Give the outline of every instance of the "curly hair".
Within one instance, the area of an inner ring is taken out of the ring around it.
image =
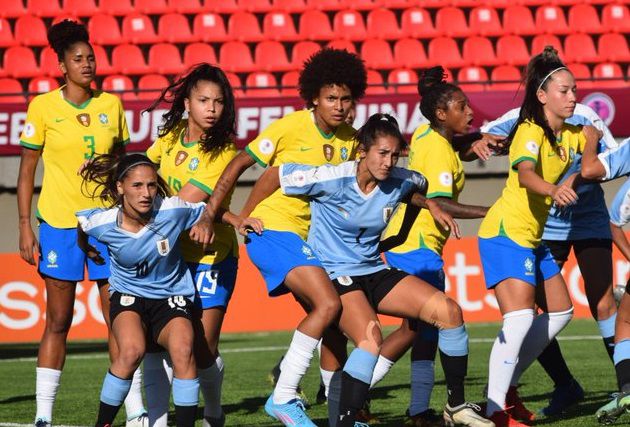
[[[60,62],[63,61],[65,52],[73,45],[78,42],[83,42],[89,44],[89,33],[84,25],[68,19],[66,19],[50,27],[47,34],[47,38],[50,46],[56,54]]]
[[[367,73],[363,61],[356,55],[345,50],[334,49],[330,48],[324,48],[314,54],[306,60],[300,74],[298,83],[300,96],[305,102],[308,108],[314,107],[313,103],[313,99],[317,97],[322,87],[329,85],[347,86],[350,90],[353,100],[360,100],[365,94],[367,83]]]
[[[421,113],[427,118],[432,125],[437,126],[438,122],[435,112],[438,108],[444,110],[448,110],[448,104],[454,92],[461,92],[461,89],[456,85],[446,82],[446,77],[445,70],[440,66],[436,66],[424,71],[418,83],[418,92],[421,97],[420,108]]]
[[[199,143],[202,153],[218,153],[229,144],[233,142],[236,133],[235,128],[236,114],[233,90],[227,77],[220,68],[207,63],[202,63],[194,66],[184,75],[163,90],[159,98],[145,111],[149,112],[155,109],[163,102],[171,104],[170,108],[163,116],[164,124],[159,127],[157,134],[161,137],[165,136],[179,125],[185,111],[185,99],[190,97],[192,89],[201,81],[207,81],[215,83],[221,88],[224,104],[222,113],[218,121],[204,132]]]

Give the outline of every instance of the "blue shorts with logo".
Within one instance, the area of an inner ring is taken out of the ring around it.
[[[57,280],[74,281],[80,281],[84,279],[85,266],[87,266],[89,280],[99,280],[108,279],[110,275],[110,261],[107,246],[88,235],[88,243],[97,249],[105,262],[103,265],[97,265],[80,249],[77,243],[77,228],[55,228],[43,221],[39,225],[39,257],[38,270],[40,274]]]
[[[289,292],[289,290],[283,283],[287,274],[294,268],[302,266],[314,266],[324,268],[310,246],[298,235],[292,232],[269,230],[264,230],[261,236],[251,232],[245,241],[249,258],[258,269],[265,281],[269,296],[278,296]]]
[[[404,253],[387,252],[384,254],[387,264],[419,278],[425,281],[433,286],[437,289],[443,292],[445,291],[445,276],[443,268],[444,263],[442,258],[434,252],[425,248],[419,249]]]
[[[215,264],[209,264],[187,263],[188,267],[193,277],[196,288],[195,302],[195,306],[202,309],[208,309],[218,307],[227,308],[235,287],[238,264],[238,259],[232,256],[230,256]]]
[[[491,289],[505,279],[512,278],[521,280],[535,286],[561,272],[554,260],[548,247],[542,244],[536,248],[529,248],[521,246],[503,235],[491,238],[479,238],[478,242],[481,261],[487,288]]]

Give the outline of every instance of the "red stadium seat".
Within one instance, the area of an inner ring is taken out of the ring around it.
[[[306,5],[308,10],[324,10],[326,11],[339,10],[343,8],[343,6],[339,0],[306,0]]]
[[[3,0],[2,4],[2,8],[0,8],[0,17],[5,18],[14,18],[22,16],[26,13],[26,9],[22,1],[23,0]]]
[[[248,75],[246,79],[246,95],[252,97],[272,97],[279,96],[280,93],[276,79],[271,73],[263,72],[253,72]]]
[[[536,26],[541,29],[543,33],[558,34],[566,34],[570,32],[566,20],[564,13],[560,7],[551,5],[546,5],[544,6],[540,6],[536,11],[536,16],[535,18]]]
[[[381,39],[370,39],[363,42],[361,49],[361,57],[365,62],[366,67],[379,70],[391,69],[395,67],[395,64],[393,54],[388,42]]]
[[[196,64],[200,63],[205,62],[213,64],[218,64],[217,57],[214,48],[210,45],[206,43],[194,43],[186,45],[184,50],[183,61],[185,68],[189,68]]]
[[[47,31],[44,23],[42,19],[38,17],[29,15],[24,15],[16,20],[14,36],[17,43],[26,46],[45,46],[48,44],[47,37]]]
[[[0,103],[25,103],[25,98],[23,94],[23,89],[19,81],[11,78],[0,78]]]
[[[603,29],[596,9],[592,5],[584,4],[576,4],[569,9],[568,20],[568,24],[571,31],[589,33],[601,33]]]
[[[14,46],[5,50],[3,63],[6,74],[11,77],[18,78],[29,78],[41,75],[41,73],[38,66],[33,52],[30,48],[23,46]]]
[[[245,10],[245,11],[261,13],[262,12],[267,12],[273,9],[272,8],[270,0],[238,0],[238,5],[240,10]]]
[[[543,52],[544,48],[549,45],[553,46],[557,50],[560,57],[564,59],[564,53],[562,45],[558,37],[554,35],[548,34],[542,34],[534,37],[533,41],[532,39],[531,55],[536,55]]]
[[[235,40],[252,42],[255,41],[262,41],[264,38],[261,31],[260,26],[256,17],[253,13],[247,12],[236,12],[229,17],[228,22],[228,35],[231,39]]]
[[[239,7],[235,0],[204,0],[204,9],[213,12],[218,13],[231,14],[239,10]]]
[[[56,24],[65,20],[68,20],[80,23],[83,23],[83,21],[75,15],[70,14],[60,13],[53,18],[51,24],[52,25]]]
[[[473,9],[470,13],[470,21],[469,26],[471,34],[476,34],[484,36],[499,36],[504,34],[504,32],[497,12],[494,8],[487,6],[481,6]]]
[[[573,75],[576,80],[578,90],[593,87],[592,77],[589,68],[586,64],[576,63],[567,64],[567,66]]]
[[[0,47],[8,47],[16,45],[17,43],[15,40],[8,20],[4,18],[0,18]]]
[[[163,40],[170,43],[189,43],[198,40],[197,38],[192,35],[187,18],[183,15],[179,13],[171,13],[160,16],[158,23],[158,36]]]
[[[542,33],[542,29],[536,27],[532,13],[529,8],[521,5],[515,5],[505,8],[503,16],[503,28],[506,33],[518,35],[530,35]]]
[[[59,0],[27,0],[27,4],[26,9],[28,14],[35,16],[42,17],[54,17],[58,15],[62,12],[60,5]]]
[[[479,66],[499,65],[499,61],[496,56],[492,42],[487,37],[474,36],[464,39],[462,56],[465,62],[470,65]]]
[[[255,58],[254,62],[259,70],[271,72],[282,71],[287,71],[294,68],[292,64],[290,63],[284,46],[278,41],[267,40],[258,43],[255,48],[254,57]]]
[[[196,39],[206,42],[221,42],[229,40],[224,22],[221,16],[216,13],[207,12],[205,13],[196,15],[193,22],[193,34]]]
[[[393,39],[397,39],[401,38],[402,34],[397,22],[396,15],[389,9],[380,8],[371,11],[367,17],[367,32],[368,36],[374,38]]]
[[[508,90],[513,91],[518,89],[522,78],[521,73],[517,67],[502,65],[494,68],[491,73],[491,78],[492,84],[490,85],[490,89],[495,90]]]
[[[150,18],[146,15],[138,13],[134,13],[124,17],[122,23],[122,37],[124,42],[135,44],[152,44],[160,41],[157,35],[156,35],[154,27]]]
[[[101,90],[118,94],[123,100],[136,100],[137,98],[136,94],[133,92],[134,88],[133,83],[129,77],[122,75],[111,75],[106,77],[103,81]]]
[[[530,59],[530,55],[526,45],[525,41],[522,37],[515,35],[507,35],[498,39],[496,46],[496,50],[497,58],[501,63],[509,65],[524,65],[528,63]]]
[[[257,68],[254,63],[249,47],[244,42],[232,41],[231,42],[227,42],[221,45],[219,53],[219,62],[224,70],[234,72],[250,72],[256,70]]]
[[[404,36],[414,38],[431,38],[436,37],[438,33],[431,19],[429,12],[425,9],[417,7],[406,9],[402,12],[401,22],[401,30]]]
[[[412,38],[402,39],[396,42],[394,46],[394,60],[396,67],[409,68],[409,69],[426,68],[430,66],[430,64],[426,54],[425,48],[419,40]]]
[[[377,1],[373,0],[340,0],[341,4],[343,8],[361,10],[370,10],[374,9],[378,6]]]
[[[574,34],[570,34],[565,38],[564,45],[564,56],[561,58],[566,62],[582,62],[593,63],[598,62],[601,60],[597,52],[592,38],[587,34],[576,33]]]
[[[169,85],[168,79],[162,75],[158,74],[148,74],[140,77],[137,88],[138,92],[137,99],[142,100],[154,100],[158,98],[161,93],[161,91]]]
[[[385,87],[383,78],[381,74],[377,71],[368,69],[367,72],[367,85],[366,94],[383,94],[387,93],[387,89]]]
[[[393,70],[389,73],[387,81],[390,88],[394,88],[397,93],[417,93],[417,87],[418,77],[415,71],[411,69],[403,68],[398,68]]]
[[[464,37],[469,36],[470,32],[463,10],[455,7],[445,7],[438,10],[436,17],[435,25],[437,32],[441,35],[448,37]]]
[[[630,32],[630,13],[628,7],[624,4],[607,4],[602,11],[602,25],[605,30],[609,32],[616,32],[625,33]]]
[[[429,61],[433,64],[441,65],[447,68],[458,68],[467,65],[461,56],[457,43],[454,39],[445,37],[438,37],[430,41],[428,51],[429,57]]]
[[[344,10],[336,13],[333,22],[333,29],[336,36],[346,39],[355,41],[364,40],[366,37],[366,30],[364,21],[362,15],[358,12],[354,10]]]
[[[95,0],[63,0],[63,11],[72,15],[84,17],[85,16],[92,16],[99,13],[99,9],[96,4]]]
[[[273,9],[278,11],[282,11],[288,13],[298,13],[303,12],[307,9],[304,0],[273,0]]]
[[[226,72],[226,78],[227,76],[229,82],[232,87],[234,94],[235,97],[243,97],[245,93],[244,92],[242,83],[239,77],[234,73],[230,72]]]
[[[166,43],[161,43],[150,46],[148,60],[148,64],[150,71],[160,74],[181,74],[184,70],[184,66],[178,49],[175,45]]]
[[[460,88],[465,91],[483,91],[485,88],[485,84],[489,79],[486,70],[480,67],[474,66],[469,67],[464,67],[460,69],[457,76],[457,80]]]
[[[593,76],[596,80],[595,85],[599,88],[604,88],[627,87],[628,83],[623,80],[623,73],[619,64],[613,63],[601,63],[596,65],[593,71]]]
[[[131,0],[107,0],[101,2],[99,6],[100,12],[104,14],[108,14],[116,16],[121,16],[133,13],[135,11],[132,4]]]
[[[201,13],[203,10],[200,0],[168,0],[168,5],[171,11],[178,13],[185,14],[194,14]]]
[[[421,0],[419,3],[424,7],[432,9],[437,9],[445,7],[450,6],[453,4],[453,0]]]
[[[299,80],[299,72],[295,71],[290,71],[283,74],[281,80],[281,86],[280,93],[282,96],[286,96],[299,97],[299,92],[297,87]]]
[[[263,33],[266,39],[285,41],[294,41],[300,39],[297,33],[291,16],[286,12],[276,12],[278,11],[266,14],[263,20]]]
[[[51,77],[64,77],[59,67],[59,61],[56,53],[49,47],[44,47],[40,54],[40,58],[39,62],[40,68],[41,73]]]
[[[160,15],[171,11],[166,1],[167,0],[134,0],[134,10],[138,13],[152,15]]]
[[[301,69],[303,65],[304,61],[311,57],[314,53],[318,52],[321,48],[317,43],[310,41],[303,41],[296,43],[293,47],[291,58],[291,63],[294,69]]]
[[[618,62],[630,62],[630,51],[624,34],[612,33],[609,34],[604,34],[599,38],[598,45],[598,52],[600,57],[603,61]]]
[[[408,8],[417,6],[421,2],[418,0],[375,0],[375,4],[382,7],[389,9],[403,9],[403,10]]]
[[[300,15],[299,26],[299,30],[300,38],[310,40],[329,40],[333,38],[333,31],[328,17],[324,12],[316,10],[308,10]]]
[[[97,75],[107,75],[114,74],[118,72],[111,64],[105,49],[101,46],[94,44],[92,46],[94,51],[96,62],[96,69]]]
[[[115,46],[112,52],[112,66],[122,74],[131,74],[135,75],[140,74],[145,74],[150,72],[149,68],[146,63],[141,50],[137,45],[126,44]]]
[[[50,92],[50,91],[59,87],[59,82],[55,78],[49,77],[35,77],[29,81],[28,92],[38,94]]]
[[[117,21],[114,16],[102,14],[97,14],[90,18],[87,26],[90,36],[90,40],[95,43],[102,45],[113,45],[121,43],[122,35]]]
[[[335,49],[346,50],[349,52],[354,53],[356,54],[357,52],[356,48],[353,42],[349,41],[351,40],[339,39],[341,40],[333,40],[328,43],[327,46],[328,47]]]

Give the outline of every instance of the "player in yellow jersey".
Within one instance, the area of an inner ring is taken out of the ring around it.
[[[296,394],[298,383],[308,367],[317,344],[326,329],[339,316],[340,300],[331,282],[311,248],[305,243],[310,221],[309,201],[305,198],[284,196],[279,189],[267,196],[264,189],[259,193],[256,186],[241,216],[250,216],[250,206],[256,206],[251,215],[263,221],[264,233],[250,233],[246,241],[249,256],[263,275],[270,296],[276,296],[291,292],[309,312],[298,326],[281,366],[281,372],[272,395],[265,406],[266,412],[288,426],[313,426]],[[208,204],[211,217],[215,216],[221,204],[243,171],[256,162],[263,166],[278,166],[285,163],[294,162],[317,166],[328,163],[335,164],[355,158],[354,129],[344,122],[354,102],[364,95],[366,87],[366,71],[361,60],[344,50],[324,49],[311,56],[305,63],[299,79],[299,93],[309,108],[292,113],[273,123],[246,147],[228,166],[220,179]]]
[[[235,126],[235,111],[233,91],[226,76],[220,68],[204,63],[196,66],[166,89],[149,110],[156,108],[162,102],[170,102],[171,108],[163,115],[164,122],[159,131],[159,137],[147,151],[147,156],[159,166],[161,176],[168,182],[172,192],[185,201],[192,202],[206,201],[212,193],[218,179],[229,162],[235,157],[237,152],[234,144]],[[197,288],[195,301],[200,321],[195,323],[197,335],[195,355],[199,372],[200,386],[205,400],[204,415],[204,425],[223,426],[225,417],[220,405],[221,389],[223,378],[223,363],[218,350],[218,344],[222,322],[236,282],[238,246],[234,229],[227,224],[217,223],[214,227],[214,240],[211,246],[204,251],[202,247],[190,240],[187,233],[182,234],[180,241],[183,256],[188,265]],[[152,426],[166,426],[169,403],[169,380],[172,376],[172,367],[167,378],[163,363],[164,353],[148,353],[145,359],[145,383],[149,408],[149,419]],[[221,207],[225,212],[229,209],[231,193],[223,200]]]
[[[557,56],[556,50],[549,46],[542,53],[533,57],[527,67],[525,95],[517,123],[510,136],[509,158],[510,164],[506,186],[501,196],[488,212],[479,230],[479,249],[487,287],[494,290],[503,318],[503,326],[493,346],[490,358],[487,413],[498,427],[524,425],[517,421],[506,404],[506,395],[511,382],[523,372],[572,318],[573,308],[564,280],[547,247],[541,244],[542,233],[552,202],[560,208],[576,202],[577,196],[572,188],[573,178],[556,185],[570,165],[575,154],[582,151],[587,140],[599,140],[600,135],[596,129],[590,126],[579,127],[566,124],[565,120],[573,115],[576,103],[576,87],[574,77]],[[544,311],[534,319],[535,303]]]
[[[109,301],[108,289],[109,265],[106,249],[95,240],[91,243],[99,249],[106,261],[102,266],[88,260],[77,244],[75,211],[100,206],[100,202],[89,197],[92,187],[82,188],[82,180],[78,173],[84,162],[96,154],[109,153],[119,150],[130,140],[122,104],[116,96],[91,89],[96,73],[95,59],[87,31],[83,25],[67,20],[52,26],[48,34],[49,43],[57,55],[66,83],[60,88],[34,98],[30,104],[21,138],[22,152],[18,184],[18,196],[20,251],[22,258],[31,264],[35,264],[35,251],[39,252],[38,270],[45,282],[47,298],[46,323],[38,354],[36,389],[37,401],[36,424],[44,426],[52,422],[52,409],[65,359],[66,339],[72,321],[76,282],[84,279],[84,269],[87,263],[89,279],[98,282],[104,315],[108,325]],[[41,155],[44,165],[44,176],[36,214],[39,221],[39,245],[30,224],[35,170]],[[139,376],[135,374],[131,397],[125,402],[129,418],[139,418],[145,411],[142,403]],[[114,342],[110,339],[110,352],[115,358],[117,350]]]

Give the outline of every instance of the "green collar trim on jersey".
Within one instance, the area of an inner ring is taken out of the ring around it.
[[[315,125],[321,136],[325,138],[326,139],[332,139],[335,134],[335,132],[334,131],[330,133],[329,134],[324,132],[323,130],[318,127],[316,123],[315,124]]]
[[[198,140],[194,141],[191,141],[187,143],[184,141],[184,137],[186,128],[183,129],[180,135],[180,141],[182,145],[186,148],[188,148],[192,147],[198,143],[199,142]]]
[[[426,136],[432,131],[432,128],[429,126],[424,132],[416,137],[416,141],[417,140]]]
[[[87,100],[81,104],[76,104],[69,100],[64,97],[63,99],[69,104],[73,107],[81,110],[86,108],[89,104],[93,98],[94,97],[91,97]]]

